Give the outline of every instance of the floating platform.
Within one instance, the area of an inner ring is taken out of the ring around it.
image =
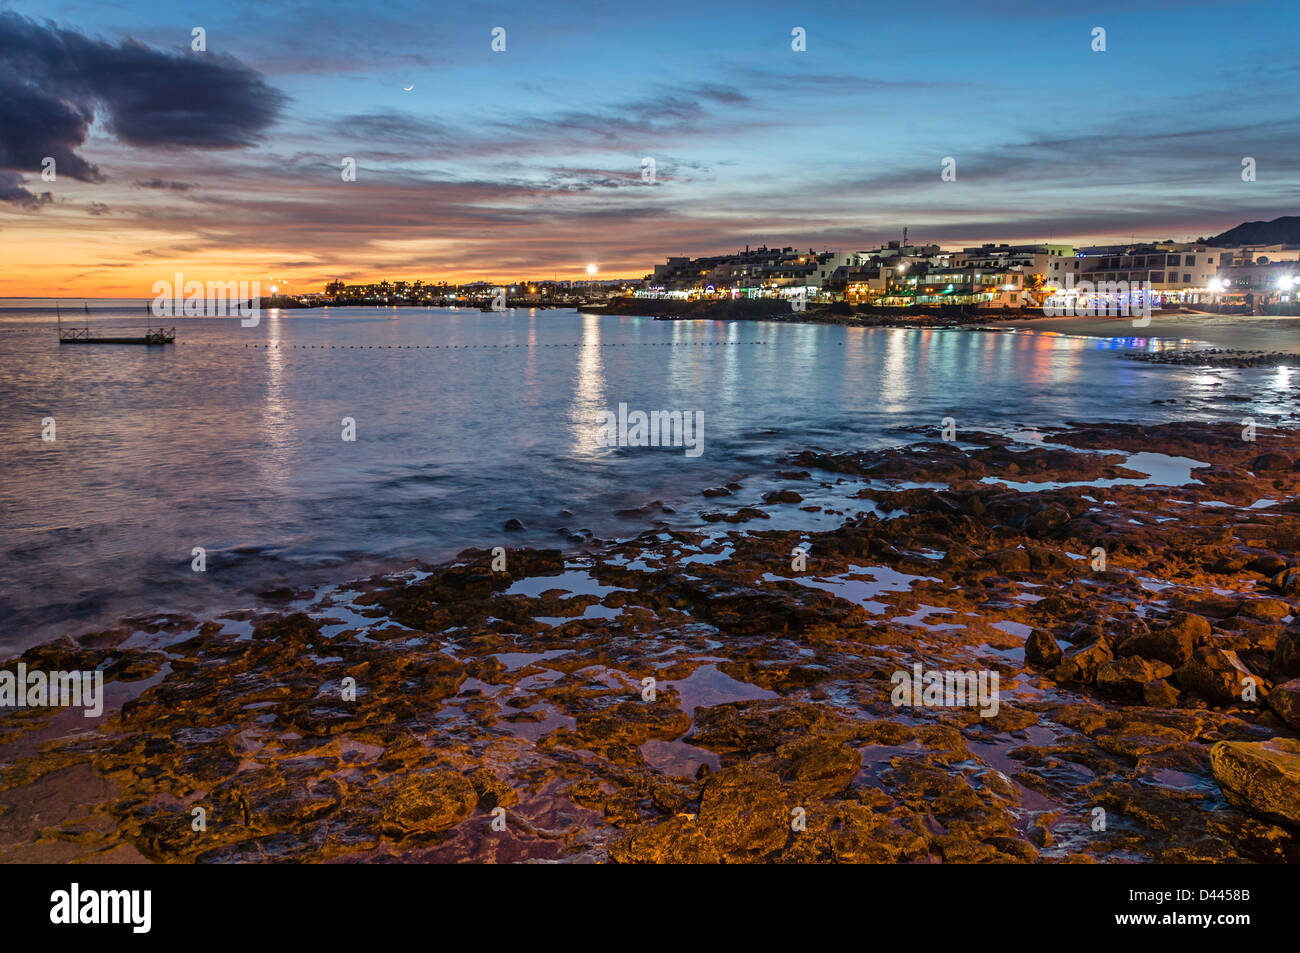
[[[175,328],[168,329],[146,330],[143,334],[136,336],[99,336],[86,327],[76,329],[59,329],[59,344],[97,344],[154,345],[174,344],[176,339]]]

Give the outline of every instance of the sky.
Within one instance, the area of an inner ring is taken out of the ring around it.
[[[1296,214],[1300,201],[1300,119],[1295,102],[1300,11],[1289,2],[1092,2],[884,3],[660,2],[213,2],[0,0],[0,296],[149,297],[158,280],[277,280],[290,292],[320,291],[327,281],[531,279],[642,276],[670,255],[718,254],[760,244],[858,252],[899,237],[958,247],[988,241],[1071,241],[1077,244],[1207,237],[1243,222]],[[1242,181],[1242,158],[1255,159],[1255,181]],[[355,159],[356,181],[343,181],[344,158]],[[955,159],[955,181],[940,177],[945,158]],[[492,50],[494,29],[504,28],[504,51]],[[1105,30],[1105,52],[1092,49],[1097,27]],[[193,50],[195,28],[205,31],[205,51]]]

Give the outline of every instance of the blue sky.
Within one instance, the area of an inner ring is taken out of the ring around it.
[[[206,55],[223,89],[193,111],[172,103],[162,121],[149,123],[129,87],[103,103],[87,90],[50,90],[95,116],[69,152],[99,170],[93,181],[40,182],[30,148],[8,147],[0,115],[0,176],[9,175],[11,201],[0,204],[0,240],[18,236],[49,252],[49,231],[81,229],[77,245],[41,279],[131,291],[142,265],[275,272],[305,286],[332,278],[577,276],[592,261],[607,275],[640,275],[667,255],[721,252],[749,243],[859,249],[908,233],[922,241],[1183,239],[1297,211],[1300,120],[1293,105],[1300,20],[1293,3],[894,4],[658,3],[442,4],[426,3],[3,3],[0,9],[94,43],[110,70],[131,39],[166,60],[148,83],[168,87]],[[343,156],[357,158],[358,181],[342,183],[338,167]],[[207,54],[189,50],[195,26],[207,30]],[[1257,181],[1241,181],[1243,156],[1257,159]],[[506,52],[491,52],[491,29],[506,28]],[[957,181],[940,181],[940,163],[955,157]],[[59,87],[61,67],[53,62],[38,83]],[[1091,50],[1093,27],[1106,29],[1106,53]],[[806,30],[807,51],[790,49],[794,27]],[[642,181],[646,157],[656,161],[656,182]],[[0,275],[0,294],[17,291]]]

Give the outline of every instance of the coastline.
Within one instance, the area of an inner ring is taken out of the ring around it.
[[[869,328],[937,328],[992,332],[1009,332],[1109,339],[1157,339],[1191,345],[1204,344],[1237,354],[1262,353],[1285,356],[1293,360],[1276,362],[1300,367],[1300,317],[1272,315],[1247,316],[1183,310],[1154,314],[1146,326],[1135,327],[1129,317],[1045,317],[1033,311],[1010,314],[1004,311],[957,308],[916,309],[908,308],[853,309],[846,305],[809,305],[806,311],[794,312],[789,304],[769,301],[664,302],[623,299],[604,308],[579,309],[588,313],[647,316],[660,320],[773,321],[784,323],[827,324]]]
[[[272,611],[179,626],[151,646],[130,648],[113,632],[39,646],[21,656],[28,668],[103,670],[112,702],[101,720],[47,708],[4,712],[0,753],[11,765],[0,788],[2,847],[11,859],[137,859],[202,862],[285,859],[944,862],[1300,860],[1300,795],[1261,764],[1300,765],[1300,563],[1300,433],[1273,429],[1244,444],[1235,425],[1096,425],[1057,431],[1025,445],[993,432],[867,453],[806,450],[770,463],[789,485],[754,508],[723,506],[698,530],[652,531],[581,554],[512,549],[504,573],[479,549],[425,572],[373,578]],[[1002,684],[999,712],[892,704],[891,673],[924,668],[996,671]],[[841,488],[840,527],[820,532],[764,532],[765,510],[804,504],[811,488]],[[189,822],[193,805],[206,808],[208,831],[197,837]],[[790,830],[790,805],[806,810],[806,830]],[[1099,807],[1111,817],[1108,836],[1090,826]],[[1254,701],[1240,700],[1246,678],[1260,686]],[[492,830],[495,809],[505,808],[506,829]],[[803,569],[790,560],[797,546],[809,550]],[[1099,545],[1109,561],[1099,568],[1088,554]]]

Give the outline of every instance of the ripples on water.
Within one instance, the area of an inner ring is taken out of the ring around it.
[[[354,308],[264,314],[258,328],[242,328],[237,319],[176,319],[178,344],[168,347],[58,346],[50,310],[0,309],[0,651],[113,622],[124,614],[232,608],[278,586],[353,578],[375,568],[446,559],[464,548],[515,545],[569,546],[568,533],[585,528],[602,537],[632,535],[654,519],[619,519],[614,512],[657,500],[677,509],[674,525],[695,526],[700,508],[735,508],[740,498],[704,502],[701,488],[751,475],[743,502],[753,502],[781,452],[800,448],[865,449],[916,439],[898,430],[955,417],[959,427],[1051,427],[1072,420],[1158,422],[1187,418],[1231,420],[1278,411],[1288,371],[1215,371],[1142,365],[1118,359],[1119,349],[1157,346],[1146,338],[1078,339],[1034,334],[853,328],[769,323],[673,322],[572,312]],[[704,411],[704,454],[695,460],[672,448],[602,448],[597,441],[597,416],[623,402],[631,409]],[[96,309],[90,324],[143,324],[148,318],[140,306]],[[194,546],[207,549],[208,573],[189,570]],[[41,420],[56,417],[57,442],[41,442]],[[343,417],[356,419],[357,442],[340,440]],[[1255,389],[1266,395],[1249,404],[1219,398]],[[525,532],[502,532],[512,517],[525,523]]]

